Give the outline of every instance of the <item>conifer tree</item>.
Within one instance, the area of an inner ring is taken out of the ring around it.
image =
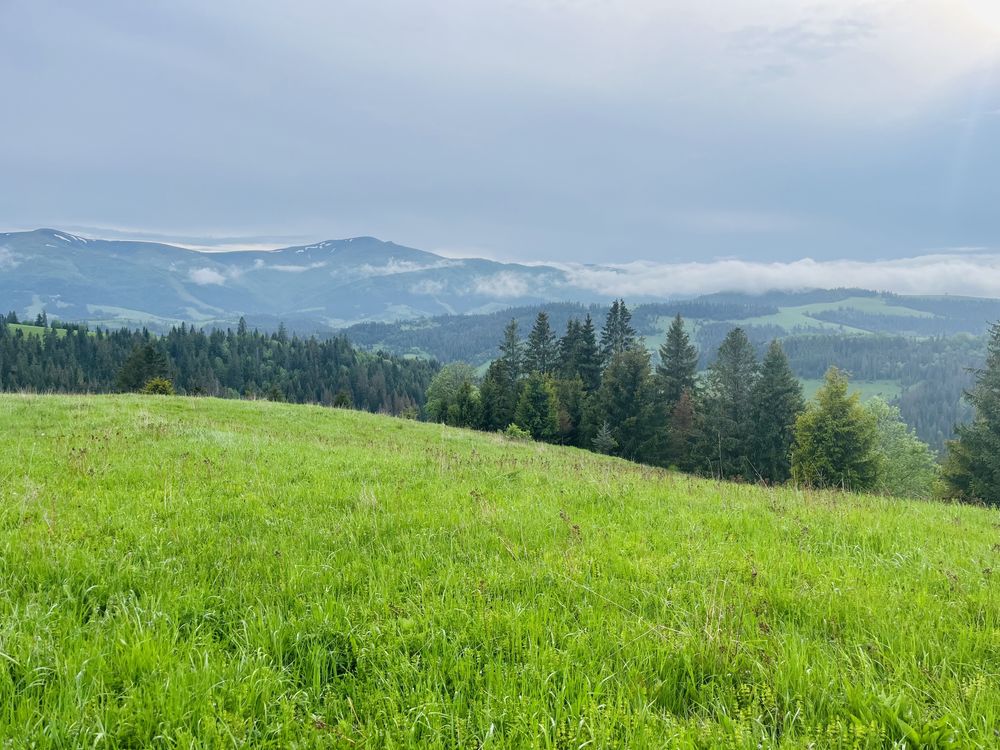
[[[670,414],[669,427],[667,434],[667,443],[666,464],[682,471],[694,471],[697,465],[694,455],[698,434],[698,417],[695,404],[695,399],[691,390],[685,389]]]
[[[760,374],[752,393],[752,421],[753,425],[752,448],[750,459],[751,467],[758,478],[773,483],[785,482],[791,477],[791,451],[794,440],[796,420],[805,407],[801,385],[792,372],[781,344],[775,339],[771,344],[761,366]]]
[[[825,382],[816,395],[815,399],[798,418],[792,456],[792,476],[797,483],[815,487],[839,488],[852,491],[861,492],[874,488],[878,480],[880,458],[876,450],[876,426],[874,418],[861,406],[858,394],[848,395],[848,378],[834,366],[827,371]]]
[[[166,378],[168,374],[168,366],[165,354],[150,341],[137,347],[126,360],[118,372],[116,379],[116,384],[119,390],[128,391],[139,391],[148,382],[156,378]]]
[[[713,475],[720,477],[755,477],[749,463],[754,434],[752,393],[758,376],[758,368],[753,347],[742,328],[733,328],[720,346],[716,359],[710,367],[704,399],[704,425],[698,449],[699,454],[710,467]]]
[[[613,302],[607,315],[605,324],[601,334],[600,349],[603,363],[606,368],[614,357],[638,346],[638,337],[636,331],[631,325],[631,314],[622,298]]]
[[[522,377],[523,359],[523,344],[520,339],[517,321],[513,317],[504,330],[503,338],[499,348],[499,359],[505,363],[504,371],[513,383],[517,381]]]
[[[525,349],[524,356],[525,368],[529,373],[536,372],[544,375],[552,373],[556,369],[558,358],[558,349],[556,337],[550,326],[548,315],[545,311],[539,311],[535,323],[529,335]]]
[[[650,457],[655,428],[652,393],[653,387],[649,353],[644,349],[632,347],[614,356],[605,370],[597,400],[598,424],[607,422],[614,438],[619,444],[617,454],[630,460],[641,461]]]
[[[991,326],[985,366],[976,372],[975,385],[965,396],[975,409],[973,423],[959,426],[956,431],[956,439],[949,444],[943,475],[947,497],[965,502],[977,502],[996,507],[1000,506],[1000,322]]]
[[[584,388],[588,393],[593,393],[600,387],[601,371],[601,357],[594,324],[590,314],[587,315],[579,333],[579,349],[577,355],[577,373],[583,382]]]
[[[492,362],[488,368],[480,388],[481,405],[480,420],[480,428],[489,431],[503,430],[514,422],[514,416],[519,396],[517,381],[510,375],[508,360],[501,358]]]
[[[658,395],[667,415],[672,414],[674,406],[678,403],[684,391],[695,392],[698,360],[698,353],[684,328],[683,320],[678,313],[669,327],[664,343],[659,347],[659,362],[656,369],[656,375]]]
[[[528,432],[537,440],[552,441],[558,437],[558,407],[557,398],[551,383],[545,376],[536,371],[531,373],[524,381],[515,414],[515,425]]]

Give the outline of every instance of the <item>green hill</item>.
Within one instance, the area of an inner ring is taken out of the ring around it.
[[[996,747],[1000,715],[1000,570],[1000,513],[976,508],[713,483],[576,451],[360,413],[264,403],[154,397],[36,397],[0,395],[0,737],[12,747],[741,747]]]

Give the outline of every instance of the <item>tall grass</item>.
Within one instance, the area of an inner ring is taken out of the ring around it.
[[[1000,746],[1000,514],[982,509],[700,481],[586,453],[376,416],[310,407],[180,398],[3,396],[0,403],[0,735],[7,747],[236,747],[855,748]]]

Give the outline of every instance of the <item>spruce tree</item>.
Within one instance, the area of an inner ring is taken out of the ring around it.
[[[650,458],[655,429],[655,415],[653,409],[653,387],[649,353],[645,349],[631,348],[614,356],[605,370],[597,400],[597,425],[607,422],[615,439],[619,445],[617,454],[630,460],[641,461]]]
[[[838,488],[860,492],[873,489],[878,481],[880,458],[877,452],[876,420],[861,406],[858,394],[848,394],[848,378],[834,366],[827,371],[824,384],[817,393],[815,399],[799,417],[796,423],[795,438],[792,453],[792,476],[797,483],[814,487]]]
[[[520,339],[517,320],[512,318],[504,330],[503,338],[499,348],[499,359],[504,362],[506,375],[514,382],[521,378],[523,365],[523,344]]]
[[[750,459],[751,467],[757,477],[771,483],[785,482],[791,477],[791,449],[794,441],[796,420],[805,407],[801,385],[792,372],[781,344],[776,339],[771,344],[761,366],[760,374],[752,393],[753,422],[752,449]]]
[[[946,496],[965,502],[977,502],[996,507],[1000,506],[1000,323],[995,323],[990,330],[985,366],[976,372],[975,385],[965,396],[975,410],[973,422],[956,428],[956,439],[948,444],[948,454],[943,471]]]
[[[583,382],[584,388],[588,393],[593,393],[600,387],[601,371],[601,356],[597,341],[595,326],[589,313],[580,329],[579,338],[579,349],[577,355],[577,373]]]
[[[667,434],[667,450],[665,463],[682,471],[694,471],[698,463],[694,459],[698,434],[698,416],[696,410],[695,400],[692,391],[686,389],[682,393],[680,398],[674,406],[669,421],[669,428]]]
[[[558,401],[552,384],[545,376],[536,371],[531,373],[523,384],[515,413],[515,425],[530,433],[535,440],[551,441],[556,439],[559,431],[558,416]]]
[[[631,313],[621,298],[613,302],[607,315],[605,324],[601,334],[600,350],[603,363],[605,367],[609,365],[615,356],[638,347],[638,337],[636,331],[631,325]]]
[[[116,384],[119,390],[126,391],[138,391],[150,381],[156,378],[166,378],[168,374],[168,365],[166,357],[159,347],[149,341],[133,350],[120,369],[116,378]]]
[[[704,427],[700,437],[699,454],[710,467],[713,475],[723,477],[755,477],[749,462],[754,434],[752,393],[759,373],[754,349],[742,328],[733,328],[725,338],[709,371],[704,399]]]
[[[508,370],[509,366],[507,361],[501,358],[493,361],[488,368],[480,388],[481,409],[480,414],[480,428],[488,431],[505,430],[514,420],[514,416],[519,396],[517,383]]]
[[[679,313],[673,320],[667,332],[665,340],[659,349],[660,360],[656,369],[656,377],[658,394],[665,411],[669,416],[685,390],[695,392],[698,360],[698,353],[684,328],[683,320]]]
[[[550,326],[548,315],[545,311],[540,311],[528,338],[524,354],[525,368],[529,374],[536,372],[545,375],[552,373],[556,369],[558,358],[558,347],[556,337]]]
[[[567,323],[566,332],[558,343],[558,370],[560,377],[569,379],[578,375],[579,367],[579,359],[581,347],[582,327],[579,321],[571,318]]]

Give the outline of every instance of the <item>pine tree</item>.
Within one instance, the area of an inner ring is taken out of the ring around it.
[[[524,382],[522,388],[515,414],[515,425],[528,432],[537,440],[552,441],[558,437],[558,401],[551,382],[539,372],[532,372]]]
[[[505,328],[503,338],[499,348],[499,359],[505,363],[505,372],[512,382],[518,381],[522,377],[523,359],[523,345],[520,339],[517,320],[512,318],[510,322]]]
[[[656,375],[658,394],[665,411],[669,416],[685,390],[695,392],[698,360],[698,353],[684,328],[683,320],[679,314],[673,320],[667,332],[665,341],[659,349],[660,360],[656,369]]]
[[[639,346],[637,332],[631,325],[631,313],[625,304],[624,300],[618,299],[613,302],[609,310],[601,336],[600,350],[603,364],[606,368],[616,356]]]
[[[877,452],[876,420],[861,406],[858,394],[848,395],[848,378],[834,366],[827,371],[825,382],[816,395],[815,401],[797,419],[792,456],[792,476],[797,483],[815,487],[839,488],[852,491],[861,492],[874,488],[878,480],[880,458]]]
[[[721,478],[754,476],[749,462],[754,434],[752,393],[758,376],[758,369],[754,349],[742,328],[735,328],[729,332],[719,349],[716,359],[710,367],[704,399],[704,424],[698,452],[711,468],[711,473]]]
[[[577,354],[577,373],[583,382],[585,391],[592,394],[600,387],[601,371],[602,371],[600,350],[598,346],[595,328],[592,318],[588,313],[580,330],[579,341],[579,350]]]
[[[948,453],[943,472],[946,496],[965,502],[977,502],[996,507],[1000,505],[1000,322],[991,326],[985,366],[976,372],[975,385],[965,396],[975,409],[973,423],[959,426],[956,431],[956,439],[948,444]]]
[[[548,315],[545,311],[539,311],[535,323],[529,335],[524,355],[525,369],[530,373],[536,372],[545,375],[552,373],[556,369],[558,358],[558,349],[556,337],[550,326]]]
[[[682,471],[694,471],[696,467],[694,456],[698,433],[698,426],[695,399],[691,390],[684,389],[670,416],[667,437],[666,465],[675,467]]]
[[[652,393],[653,389],[649,353],[644,349],[632,348],[614,356],[605,370],[597,400],[598,424],[608,422],[614,439],[619,443],[618,455],[636,461],[641,461],[650,457],[655,428]]]
[[[168,372],[168,366],[165,354],[152,343],[148,342],[143,345],[137,347],[126,360],[117,374],[116,383],[119,390],[126,391],[138,391],[150,381],[157,378],[167,378]]]
[[[796,420],[805,407],[801,385],[792,372],[781,344],[776,339],[771,344],[761,366],[760,374],[752,393],[752,421],[754,429],[751,442],[752,448],[750,459],[751,467],[758,478],[773,483],[785,482],[791,477],[791,451],[794,440]]]
[[[488,368],[480,388],[481,411],[480,416],[480,428],[489,431],[502,430],[514,422],[514,416],[519,396],[517,383],[508,371],[508,362],[502,358],[493,361]]]
[[[579,374],[579,359],[581,347],[582,326],[578,320],[571,318],[567,323],[566,332],[558,343],[558,356],[559,360],[558,369],[560,377],[569,379],[575,377]]]
[[[618,447],[618,443],[611,431],[609,424],[605,421],[601,425],[592,441],[592,444],[595,451],[605,454],[613,454]]]

